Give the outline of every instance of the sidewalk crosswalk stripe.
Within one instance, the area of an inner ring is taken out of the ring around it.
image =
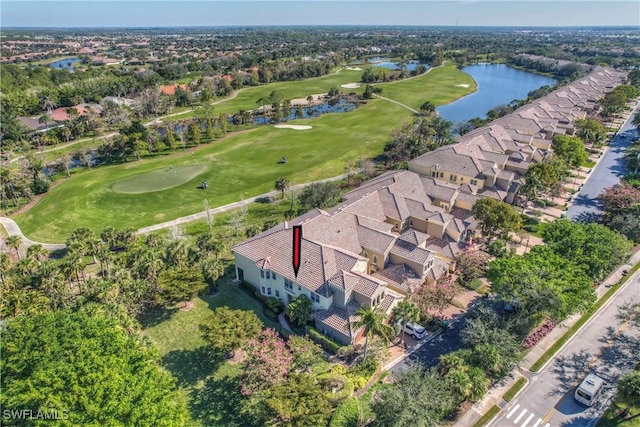
[[[517,424],[520,420],[527,412],[526,408],[525,410],[524,408],[522,411],[514,421],[514,423],[516,423]]]
[[[534,416],[534,415],[532,412],[529,416],[524,422],[521,426],[522,427],[526,427],[529,422]]]
[[[520,406],[520,404],[518,404],[514,407],[513,407],[511,411],[507,414],[506,418],[509,419],[517,410]]]
[[[537,422],[532,426],[534,427],[538,427],[542,420],[542,418],[538,418]]]

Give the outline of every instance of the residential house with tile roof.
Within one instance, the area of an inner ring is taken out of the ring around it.
[[[351,324],[356,310],[360,305],[379,306],[389,314],[395,304],[417,289],[426,280],[434,281],[447,274],[452,261],[475,230],[475,222],[470,212],[459,208],[456,216],[434,203],[444,197],[455,205],[454,194],[460,192],[432,179],[407,171],[393,171],[384,174],[345,195],[342,203],[328,210],[313,210],[293,220],[275,227],[236,246],[233,250],[235,258],[237,278],[253,285],[264,295],[278,298],[287,304],[303,293],[313,301],[316,328],[342,344],[352,343],[361,331],[352,331]],[[301,225],[303,233],[302,261],[297,277],[294,273],[292,263],[293,225]]]
[[[456,144],[442,147],[409,162],[409,171],[389,171],[367,182],[344,196],[341,204],[326,210],[315,209],[293,220],[276,226],[234,247],[237,278],[251,284],[264,295],[277,298],[287,304],[300,295],[307,295],[313,303],[315,325],[317,329],[343,344],[353,343],[362,332],[351,329],[357,308],[362,305],[379,306],[388,313],[397,302],[414,292],[424,281],[435,281],[447,274],[457,255],[475,232],[476,224],[471,208],[479,198],[488,197],[509,201],[517,190],[529,166],[547,158],[553,135],[574,133],[573,123],[586,115],[602,95],[623,81],[624,73],[599,67],[589,75],[481,128],[461,136]],[[296,277],[292,263],[293,225],[302,225],[303,236],[301,252],[302,262]]]
[[[606,93],[625,81],[626,73],[608,68],[596,67],[590,74],[563,87],[518,109],[512,113],[493,121],[484,127],[476,129],[458,138],[455,144],[443,147],[418,157],[409,162],[409,170],[422,175],[442,180],[455,186],[464,186],[471,185],[478,188],[474,195],[493,197],[511,203],[518,189],[523,182],[523,176],[533,162],[541,162],[550,154],[553,137],[557,135],[573,135],[575,131],[574,125],[576,120],[584,118],[595,110],[597,101]],[[473,197],[463,196],[471,201]]]

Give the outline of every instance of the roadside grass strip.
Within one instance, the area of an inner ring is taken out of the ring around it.
[[[485,426],[491,422],[500,411],[502,409],[496,405],[494,405],[479,419],[473,424],[473,427],[481,427]]]
[[[525,386],[527,382],[527,378],[521,377],[523,378],[518,379],[514,385],[502,396],[503,400],[507,402],[511,401],[520,390]]]
[[[627,275],[617,283],[612,286],[595,304],[581,316],[576,323],[569,328],[561,338],[557,341],[531,366],[530,371],[534,372],[538,372],[555,354],[591,317],[595,313],[612,297],[622,284],[626,282],[640,267],[640,262],[630,269]]]

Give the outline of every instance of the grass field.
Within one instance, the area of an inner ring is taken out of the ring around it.
[[[207,170],[207,165],[186,165],[173,167],[171,164],[168,168],[164,168],[140,174],[115,182],[112,187],[112,190],[117,193],[132,194],[139,194],[164,190],[185,184],[192,180],[197,176]],[[196,185],[201,186],[200,181]],[[196,186],[194,182],[191,186]]]
[[[382,88],[382,96],[392,99],[417,109],[427,100],[438,106],[449,103],[456,99],[460,98],[476,90],[477,86],[472,77],[465,73],[460,72],[454,65],[448,63],[443,66],[431,69],[428,73],[417,77],[388,83],[375,85]],[[470,85],[468,87],[456,86],[460,84]]]
[[[36,241],[49,242],[65,241],[71,232],[78,227],[87,227],[99,232],[108,226],[139,228],[201,211],[203,198],[208,198],[211,207],[220,206],[273,190],[275,180],[283,176],[288,178],[292,184],[307,182],[342,174],[346,158],[357,159],[376,156],[380,154],[392,130],[411,118],[411,113],[402,107],[383,100],[370,100],[368,104],[348,113],[326,114],[316,119],[298,120],[293,123],[311,125],[313,129],[302,131],[293,131],[266,126],[233,134],[212,144],[200,146],[195,150],[118,165],[104,166],[72,176],[53,188],[32,208],[14,218],[28,237]],[[169,167],[205,165],[206,169],[197,178],[209,181],[209,189],[201,190],[189,182],[161,191],[138,194],[122,194],[113,190],[114,183]],[[328,88],[342,81],[349,82],[359,79],[361,71],[342,72],[307,81],[282,83],[245,90],[241,96],[251,91],[253,95],[244,101],[255,100],[259,90],[264,95],[279,87],[296,97],[320,91],[320,86]],[[416,82],[421,81],[436,87],[441,79],[451,82],[463,80],[467,75],[450,66],[433,70],[429,73],[406,82],[405,92],[414,92]],[[451,100],[458,96],[460,87],[449,88]],[[399,81],[393,86],[399,97],[402,93]],[[289,161],[285,164],[277,163],[285,155]],[[240,102],[238,97],[228,103]]]
[[[143,334],[153,342],[158,350],[164,366],[176,376],[180,388],[187,398],[190,410],[196,426],[243,426],[242,420],[238,417],[236,400],[241,397],[234,395],[238,389],[237,377],[240,372],[238,366],[217,358],[208,351],[199,329],[200,325],[212,314],[212,310],[220,306],[228,306],[233,309],[253,310],[268,328],[278,326],[263,316],[260,304],[236,286],[230,284],[223,279],[219,283],[219,292],[215,295],[195,299],[195,305],[190,311],[183,311],[178,309],[152,312],[142,319],[144,330]]]

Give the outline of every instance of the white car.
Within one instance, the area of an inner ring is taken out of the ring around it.
[[[404,328],[404,332],[406,333],[415,339],[419,340],[424,338],[426,334],[426,332],[425,328],[418,324],[409,322],[405,324]]]

